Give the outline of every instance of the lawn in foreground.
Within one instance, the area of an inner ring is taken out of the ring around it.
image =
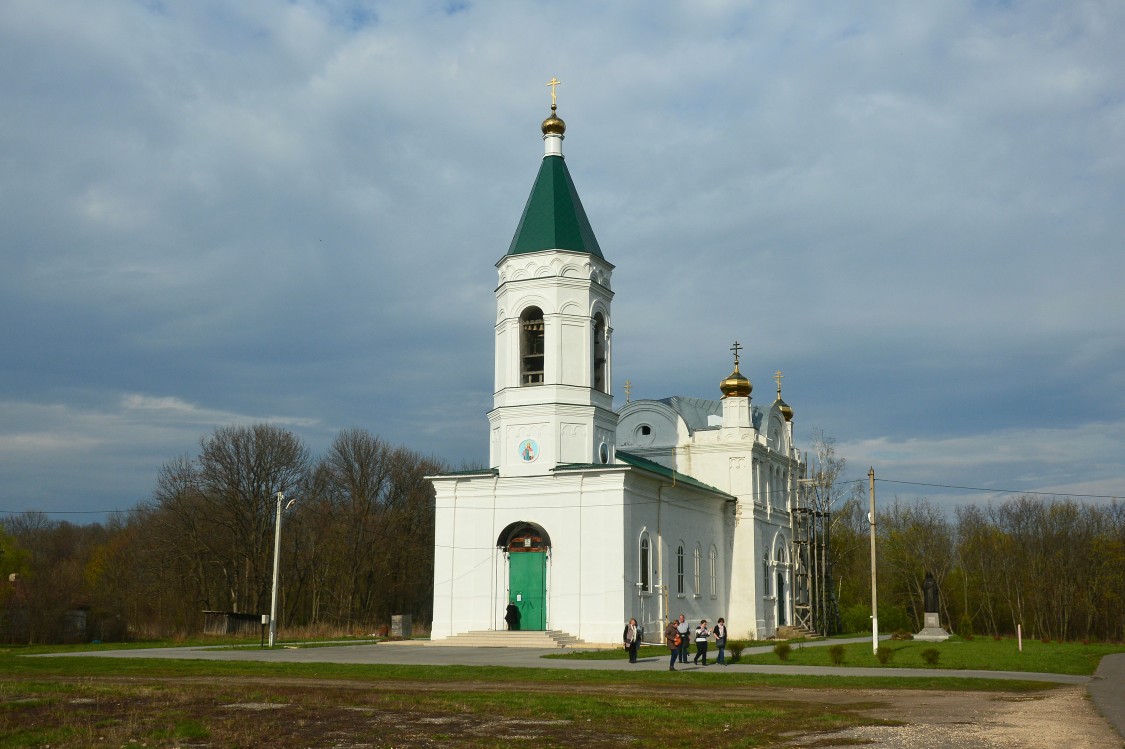
[[[415,747],[438,745],[468,747],[637,745],[767,747],[791,745],[793,734],[810,735],[880,722],[862,711],[870,706],[862,689],[908,686],[900,679],[776,677],[705,670],[693,673],[580,671],[545,669],[230,662],[87,658],[24,658],[0,653],[0,747],[68,747],[144,745],[151,747],[256,746],[296,747],[353,745]],[[1037,684],[968,680],[907,680],[912,688],[990,689],[1002,692],[1044,688]],[[855,697],[833,705],[788,699],[773,686],[853,689]]]
[[[39,682],[0,684],[0,747],[177,746],[272,746],[284,749],[313,746],[505,747],[514,745],[591,747],[628,745],[766,747],[789,745],[793,733],[805,735],[880,723],[846,704],[809,711],[807,703],[779,701],[761,705],[736,697],[717,699],[658,690],[602,692],[474,691],[462,685],[451,691],[429,683],[414,689],[390,690],[359,682],[329,686],[320,681],[272,683],[86,682],[77,683]]]

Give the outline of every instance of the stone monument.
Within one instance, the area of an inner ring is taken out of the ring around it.
[[[923,586],[924,608],[924,626],[922,630],[913,636],[915,640],[928,641],[943,641],[949,639],[950,635],[940,624],[939,603],[939,590],[931,572],[927,571]]]

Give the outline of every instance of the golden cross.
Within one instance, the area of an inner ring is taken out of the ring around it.
[[[734,352],[734,362],[736,368],[739,363],[739,351],[744,347],[736,340],[730,350]]]
[[[776,370],[774,378],[777,384],[777,395],[780,400],[781,394],[781,381],[784,376],[780,370]]]
[[[562,83],[553,76],[551,80],[547,85],[551,87],[552,109],[556,108],[556,87]]]
[[[632,385],[631,380],[627,379],[624,385],[624,389],[626,393],[627,399],[627,404],[631,399],[631,395]]]

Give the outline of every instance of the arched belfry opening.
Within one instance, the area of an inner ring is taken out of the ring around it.
[[[520,613],[519,630],[545,630],[547,626],[547,563],[551,542],[546,530],[534,523],[521,521],[507,526],[497,538],[497,546],[504,551],[508,567],[508,582],[504,607],[511,603],[516,606]]]
[[[543,311],[537,307],[529,307],[520,315],[520,386],[541,385],[544,381],[544,370],[545,332]]]
[[[593,318],[593,388],[600,392],[608,392],[608,373],[607,336],[605,318],[599,310]]]

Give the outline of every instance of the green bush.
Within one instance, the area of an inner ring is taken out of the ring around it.
[[[728,640],[726,648],[727,660],[732,663],[737,662],[741,659],[742,652],[747,646],[746,641],[740,640]]]
[[[838,644],[837,645],[833,645],[828,648],[828,653],[833,665],[838,666],[842,665],[844,662],[845,646]]]
[[[871,630],[871,621],[870,616],[871,610],[869,605],[860,604],[856,604],[846,608],[841,615],[841,627],[844,632],[862,632]]]
[[[778,658],[782,661],[788,661],[791,650],[791,645],[785,641],[774,643],[773,651]]]
[[[935,648],[929,648],[922,651],[921,656],[924,662],[928,665],[932,666],[937,665],[940,658],[941,652]]]
[[[892,662],[895,652],[893,649],[884,646],[877,649],[876,657],[881,665],[886,665]]]
[[[910,617],[904,608],[890,606],[890,607],[879,607],[879,627],[881,632],[886,632],[899,630],[912,631],[916,629],[913,625]],[[870,631],[870,625],[866,628]]]

